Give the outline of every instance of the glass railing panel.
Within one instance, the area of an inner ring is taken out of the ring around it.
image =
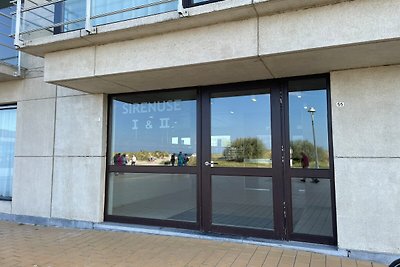
[[[92,22],[93,26],[95,26],[127,20],[142,17],[163,13],[171,11],[176,11],[178,7],[178,0],[93,0],[92,3],[92,11],[91,11],[93,20]]]
[[[29,39],[36,39],[45,36],[50,36],[56,34],[85,28],[87,12],[86,13],[87,1],[81,0],[59,0],[39,5],[33,5],[32,2],[25,2],[21,10],[20,35],[22,41]],[[97,26],[122,21],[178,10],[178,0],[93,0],[89,3],[91,7],[90,19],[91,26]]]
[[[85,24],[86,6],[86,2],[79,0],[66,0],[39,6],[33,6],[25,5],[21,17],[21,34],[35,33],[29,36],[24,35],[22,39],[27,38],[32,39],[32,37],[36,38],[38,37],[60,33],[84,28]]]
[[[52,35],[52,28],[55,22],[55,16],[54,18],[55,9],[55,5],[46,5],[48,6],[34,8],[33,6],[29,7],[30,6],[24,6],[28,10],[22,12],[21,17],[21,33],[24,33],[38,31],[43,31],[44,35],[47,31],[47,35]]]
[[[15,66],[19,65],[18,64],[18,51],[14,47],[14,40],[11,35],[13,31],[13,23],[11,15],[15,10],[15,6],[11,6],[0,9],[0,63]]]

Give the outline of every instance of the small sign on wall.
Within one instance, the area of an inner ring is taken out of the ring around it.
[[[346,106],[345,105],[345,103],[343,102],[336,102],[336,106],[339,108]]]

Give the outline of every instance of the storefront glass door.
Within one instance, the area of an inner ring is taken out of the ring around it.
[[[329,89],[326,77],[257,82],[179,90],[119,95],[111,97],[110,114],[106,216],[107,220],[195,229],[206,232],[233,234],[244,236],[336,244],[333,171],[329,105]]]
[[[204,92],[203,111],[203,131],[202,140],[205,147],[202,155],[203,161],[202,165],[203,197],[207,198],[203,206],[203,226],[207,231],[228,232],[243,232],[243,234],[258,235],[265,233],[270,235],[274,234],[276,226],[276,219],[274,207],[273,163],[273,155],[271,109],[272,87],[268,86],[260,86],[255,84],[245,89],[238,87],[229,87],[219,90],[212,89]]]

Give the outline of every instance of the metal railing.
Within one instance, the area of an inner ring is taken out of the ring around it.
[[[14,75],[19,76],[21,71],[20,52],[16,50],[14,44],[14,40],[13,36],[14,28],[13,22],[11,14],[15,11],[15,6],[11,6],[4,8],[0,9],[0,64],[7,65],[13,67],[17,69],[17,73]]]
[[[20,46],[24,41],[75,30],[85,29],[89,34],[94,33],[97,26],[164,13],[174,11],[180,12],[183,8],[182,4],[182,0],[24,0],[13,0],[17,6],[15,14],[16,25],[15,38],[15,45]]]

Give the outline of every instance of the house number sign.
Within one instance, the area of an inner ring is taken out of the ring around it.
[[[345,105],[345,103],[343,102],[336,102],[336,106],[339,108],[346,106]]]

